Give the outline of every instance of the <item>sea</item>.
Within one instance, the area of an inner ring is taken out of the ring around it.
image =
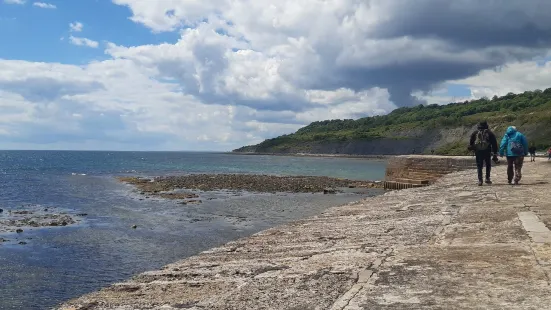
[[[329,207],[347,203],[381,193],[376,191],[358,193],[346,192],[335,195],[278,193],[270,194],[225,191],[208,193],[213,198],[198,205],[180,205],[175,202],[156,198],[144,199],[132,186],[118,182],[116,176],[142,176],[146,177],[195,173],[247,173],[258,174],[327,176],[360,180],[383,180],[385,171],[386,161],[352,158],[304,157],[185,152],[109,152],[77,151],[0,151],[0,208],[7,210],[28,206],[36,208],[48,208],[71,214],[87,214],[77,225],[26,230],[22,233],[3,233],[0,237],[11,241],[0,243],[0,309],[50,309],[65,301],[129,278],[141,272],[158,268],[208,249],[280,224],[321,213]]]

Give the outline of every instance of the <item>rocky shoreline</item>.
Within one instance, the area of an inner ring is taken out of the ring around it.
[[[192,192],[181,192],[181,190],[204,191],[204,192],[225,190],[254,192],[259,193],[275,193],[279,192],[296,193],[316,193],[333,194],[339,192],[343,188],[382,188],[382,182],[352,180],[319,176],[283,176],[263,175],[241,174],[193,174],[189,175],[157,177],[153,178],[131,177],[119,177],[118,180],[124,183],[134,185],[145,197],[154,196],[169,199],[182,200],[186,203],[196,203],[201,201],[196,200],[200,196]]]
[[[0,234],[7,234],[14,233],[21,234],[30,229],[53,227],[63,227],[73,225],[79,222],[81,217],[85,216],[85,214],[73,215],[67,213],[59,210],[53,207],[45,207],[37,205],[27,205],[12,209],[0,209]],[[0,244],[11,240],[1,237],[0,238]],[[24,244],[24,242],[20,242],[20,244]]]

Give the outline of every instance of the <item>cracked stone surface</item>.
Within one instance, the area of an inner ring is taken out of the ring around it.
[[[538,230],[551,227],[551,163],[541,160],[535,163],[525,163],[522,186],[507,186],[505,166],[493,168],[494,185],[478,187],[475,171],[464,171],[445,176],[433,186],[392,192],[362,201],[329,209],[321,215],[274,228],[202,253],[198,255],[166,266],[161,270],[146,272],[126,281],[68,302],[58,309],[293,309],[297,310],[322,309],[551,309],[551,243],[536,242],[523,225],[518,214],[536,222]]]

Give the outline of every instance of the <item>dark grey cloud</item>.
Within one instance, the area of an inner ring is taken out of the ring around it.
[[[360,60],[357,68],[335,68],[333,80],[320,80],[316,86],[323,88],[332,88],[345,86],[357,90],[378,86],[388,88],[392,101],[399,106],[418,104],[419,100],[410,95],[415,91],[428,91],[436,85],[445,81],[466,78],[486,69],[490,69],[515,61],[529,60],[535,57],[543,55],[551,48],[551,1],[542,0],[509,1],[441,0],[385,0],[389,9],[383,19],[366,35],[366,39],[390,40],[400,38],[408,38],[419,43],[409,51],[403,51],[402,58],[407,59],[409,53],[418,53],[426,43],[425,39],[439,42],[438,49],[449,54],[449,57],[438,57],[427,50],[427,57],[403,61],[398,56],[394,63],[385,61],[383,65],[373,68],[363,68]],[[466,52],[467,57],[452,57]],[[377,59],[365,59],[369,62],[377,62]]]
[[[545,0],[525,0],[521,1],[509,0],[490,0],[486,1],[474,0],[456,0],[452,1],[436,0],[418,0],[414,1],[404,0],[389,0],[390,9],[388,19],[378,24],[373,31],[374,36],[378,38],[386,38],[408,36],[419,38],[439,38],[450,42],[457,46],[476,48],[492,46],[501,46],[548,47],[551,42],[551,1]]]

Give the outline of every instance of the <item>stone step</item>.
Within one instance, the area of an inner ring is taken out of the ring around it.
[[[395,182],[412,184],[423,185],[428,185],[430,182],[430,180],[422,179],[403,178],[402,178],[399,178],[395,180]]]
[[[384,184],[384,189],[391,190],[399,190],[413,188],[423,187],[429,185],[427,184],[416,184],[406,183],[391,181],[385,181]]]

